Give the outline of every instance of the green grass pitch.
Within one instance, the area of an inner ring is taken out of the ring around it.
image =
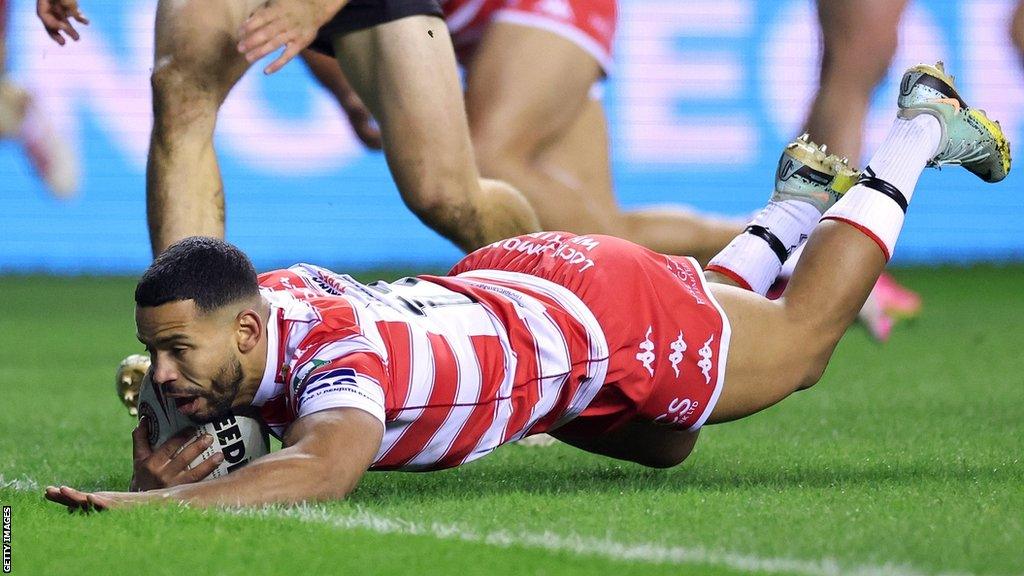
[[[13,574],[482,574],[908,574],[1024,574],[1024,266],[1001,268],[899,270],[898,277],[925,297],[925,314],[915,322],[898,326],[889,345],[877,346],[857,327],[846,336],[821,384],[745,421],[706,428],[692,458],[675,469],[660,471],[590,455],[562,445],[546,448],[504,447],[485,459],[457,470],[429,474],[370,473],[348,501],[255,513],[148,508],[94,515],[71,515],[42,499],[42,486],[62,483],[85,489],[126,489],[130,475],[130,418],[115,401],[111,374],[122,356],[142,349],[134,338],[131,279],[0,277],[0,503],[11,508]]]

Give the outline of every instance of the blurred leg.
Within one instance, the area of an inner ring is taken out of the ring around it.
[[[706,262],[743,229],[741,223],[726,218],[714,217],[699,213],[681,204],[670,204],[624,210],[618,205],[612,189],[607,121],[602,102],[589,99],[582,112],[567,133],[544,152],[537,165],[538,170],[570,185],[577,195],[578,203],[590,206],[586,212],[596,211],[609,215],[612,225],[607,231],[595,231],[622,237],[661,253],[694,256],[702,263]],[[539,214],[545,229],[558,229],[581,233],[589,233],[594,231],[582,229],[576,221],[581,210]],[[680,200],[685,200],[686,190],[680,190]]]
[[[1017,5],[1012,19],[1010,31],[1011,40],[1016,48],[1021,59],[1021,64],[1024,65],[1024,0],[1020,0]]]
[[[214,2],[198,0],[161,0],[157,6],[155,55],[152,78],[154,120],[147,169],[147,212],[152,250],[155,256],[177,240],[191,235],[224,236],[224,205],[223,186],[213,144],[213,133],[218,111],[231,88],[249,66],[236,49],[238,26],[258,4],[258,0],[229,0]]]
[[[498,21],[491,24],[468,70],[467,108],[478,163],[484,176],[504,179],[519,188],[534,206],[544,229],[616,235],[665,253],[694,255],[706,260],[740,231],[734,223],[702,217],[680,206],[629,211],[619,208],[612,190],[606,117],[600,102],[589,98],[589,92],[602,73],[598,60],[575,43],[543,29]]]
[[[476,167],[452,45],[443,21],[433,16],[412,16],[336,37],[333,45],[344,73],[380,124],[385,154],[394,179],[407,205],[426,224],[468,252],[499,239],[539,230],[539,224],[531,206],[518,191],[504,183],[481,179]]]
[[[850,158],[852,165],[859,165],[864,122],[872,93],[886,73],[897,48],[899,20],[907,0],[818,0],[818,14],[824,42],[819,90],[812,105],[804,130],[810,134],[813,141],[826,143],[834,154]]]

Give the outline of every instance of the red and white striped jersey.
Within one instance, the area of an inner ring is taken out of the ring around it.
[[[425,276],[364,285],[347,276],[305,263],[260,275],[261,292],[271,305],[267,370],[254,401],[277,436],[298,417],[333,407],[357,407],[377,416],[385,426],[383,442],[370,469],[387,470],[431,470],[452,467],[479,458],[504,443],[555,428],[581,414],[605,381],[609,353],[604,334],[590,310],[570,290],[542,278],[513,272],[477,270],[450,277]]]

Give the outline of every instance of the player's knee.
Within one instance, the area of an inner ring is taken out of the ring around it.
[[[822,378],[827,368],[835,346],[823,345],[819,350],[811,350],[806,358],[796,366],[796,374],[794,374],[794,378],[797,383],[796,390],[805,390],[817,384]]]
[[[155,128],[164,132],[173,132],[177,130],[187,129],[202,122],[212,125],[218,104],[216,96],[210,93],[197,79],[195,74],[179,65],[169,63],[157,67],[151,75],[152,98]]]
[[[479,236],[476,232],[480,225],[477,207],[472,199],[478,195],[474,193],[460,194],[453,194],[443,185],[432,185],[428,182],[420,182],[415,190],[403,191],[403,197],[409,209],[425,224],[463,248],[469,250],[477,248],[479,243],[474,239]]]
[[[535,155],[532,151],[535,147],[519,133],[513,124],[493,119],[486,119],[470,125],[474,152],[479,170],[482,175],[489,178],[506,179],[513,177],[516,172],[530,167],[531,159]]]
[[[661,452],[654,454],[639,455],[631,459],[633,462],[649,468],[662,469],[672,468],[682,463],[688,456],[690,452],[688,449],[685,453],[667,453]]]

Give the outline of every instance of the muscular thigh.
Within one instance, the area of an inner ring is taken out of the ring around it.
[[[895,35],[901,15],[908,0],[818,0],[817,5],[819,19],[825,39],[826,44],[839,40],[858,40],[863,43],[865,38],[875,38]]]
[[[793,317],[781,300],[771,301],[749,291],[730,285],[711,283],[709,287],[728,319],[731,329],[731,337],[723,385],[718,401],[707,422],[713,424],[734,420],[751,414],[774,404],[792,393],[809,369],[809,359],[799,347],[802,343],[810,349],[812,343],[802,340],[815,335],[808,333],[806,319]]]
[[[579,46],[563,37],[547,30],[499,21],[491,24],[467,69],[466,106],[474,141],[479,145],[482,139],[506,153],[534,156],[551,143],[561,139],[572,128],[588,101],[588,91],[602,73],[599,63]]]
[[[538,158],[537,167],[552,177],[562,181],[579,194],[577,203],[588,203],[603,214],[611,214],[610,220],[619,214],[619,207],[612,187],[610,163],[610,146],[608,134],[608,125],[603,102],[599,100],[588,98],[576,118],[560,138],[554,139]],[[573,210],[568,213],[542,214],[544,229],[571,230],[583,228],[574,225],[571,220],[548,222],[546,218],[572,218]]]
[[[386,156],[402,195],[416,194],[431,182],[441,180],[459,182],[461,186],[451,186],[447,194],[464,195],[478,186],[453,47],[443,21],[439,17],[421,15],[404,18],[334,37],[333,44],[339,63],[356,91],[367,104],[380,125]]]
[[[157,78],[162,71],[173,69],[178,77],[182,77],[199,88],[219,92],[225,95],[227,91],[249,66],[236,47],[239,27],[247,16],[262,3],[258,0],[160,0],[157,8],[155,30],[154,74]]]

